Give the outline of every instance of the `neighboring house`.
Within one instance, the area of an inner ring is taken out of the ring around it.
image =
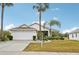
[[[13,40],[33,40],[33,36],[36,36],[37,38],[37,31],[39,31],[39,24],[38,23],[34,23],[34,24],[28,26],[25,24],[22,25],[18,27],[10,29],[11,35],[13,36]],[[49,36],[49,29],[43,26],[41,26],[41,29],[44,34],[45,35]]]
[[[69,39],[72,40],[79,40],[79,29],[77,29],[75,30],[70,33],[69,34]]]

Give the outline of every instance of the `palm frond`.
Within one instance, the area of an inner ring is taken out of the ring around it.
[[[61,27],[61,23],[59,21],[55,20],[51,20],[47,23],[51,26],[55,26],[54,25]]]
[[[11,3],[4,3],[4,6],[13,6],[15,4]],[[2,4],[3,3],[0,3],[0,7]]]
[[[49,4],[48,3],[44,3],[46,8],[48,9],[49,8]]]
[[[4,6],[13,6],[15,4],[11,3],[5,3]]]
[[[33,9],[35,9],[35,5],[34,4]]]
[[[43,12],[47,9],[48,9],[49,6],[48,3],[38,3],[32,7],[34,8],[32,9],[35,9],[35,7],[38,11],[39,13],[40,11]]]

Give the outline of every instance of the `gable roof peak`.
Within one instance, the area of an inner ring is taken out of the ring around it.
[[[24,24],[23,24],[18,27],[28,27],[28,25]]]

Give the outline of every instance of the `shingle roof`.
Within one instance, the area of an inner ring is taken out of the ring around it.
[[[34,23],[29,26],[31,26],[35,24],[39,25],[41,24],[35,23]],[[43,28],[50,29],[47,27],[43,27],[45,26],[41,25]]]
[[[71,32],[69,33],[79,33],[79,29],[77,29]]]
[[[25,24],[21,25],[18,27],[10,29],[10,31],[22,30],[36,30],[36,29],[29,26]]]

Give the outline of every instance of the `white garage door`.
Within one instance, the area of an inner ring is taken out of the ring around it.
[[[12,34],[13,36],[13,40],[33,40],[33,35],[36,35],[36,31],[30,31],[24,32],[26,31],[22,32],[24,31],[21,32],[21,31],[17,32],[13,32]]]

